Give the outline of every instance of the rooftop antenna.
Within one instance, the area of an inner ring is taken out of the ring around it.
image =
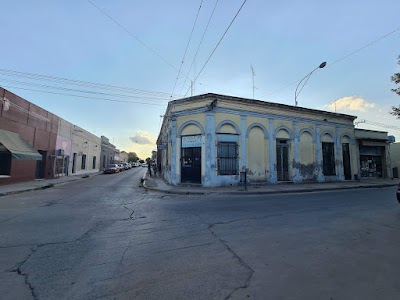
[[[253,100],[255,96],[254,97],[255,91],[255,86],[254,82],[255,72],[253,66],[251,65],[252,76],[253,90]]]

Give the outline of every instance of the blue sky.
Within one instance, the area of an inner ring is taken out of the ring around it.
[[[42,91],[60,91],[35,87],[27,84],[57,85],[50,82],[29,80],[25,77],[0,75],[0,85],[36,104],[98,135],[106,135],[119,149],[136,152],[143,158],[149,156],[159,131],[160,115],[164,113],[169,96],[172,92],[177,74],[201,0],[142,1],[104,0],[91,0],[164,59],[156,55],[100,12],[86,0],[56,1],[52,0],[26,1],[13,0],[2,3],[0,26],[2,40],[0,69],[12,70],[128,87],[155,92],[165,92],[157,100],[125,98],[133,101],[156,104],[124,103],[49,94]],[[389,90],[394,87],[389,77],[400,69],[396,59],[400,54],[400,30],[333,65],[337,60],[400,27],[398,14],[400,4],[398,0],[367,1],[274,1],[248,0],[222,42],[197,80],[194,88],[195,94],[211,92],[252,98],[252,81],[250,65],[255,69],[255,99],[294,105],[295,83],[322,62],[327,61],[327,67],[314,73],[298,98],[299,106],[329,110],[335,109],[331,104],[336,101],[337,112],[356,115],[365,120],[400,127],[400,121],[389,115],[390,106],[399,104],[400,98]],[[244,0],[219,0],[189,78],[194,78],[207,59]],[[183,74],[187,73],[216,0],[204,0],[199,15],[182,69]],[[373,126],[367,123],[359,124],[360,128],[383,130],[400,138],[400,130]],[[189,88],[188,82],[183,88],[184,76],[179,77],[174,94],[185,94]],[[130,95],[130,93],[105,89],[99,92]],[[86,89],[81,87],[58,84],[59,88]],[[37,92],[14,88],[16,87],[42,90]],[[24,82],[18,84],[9,80]]]

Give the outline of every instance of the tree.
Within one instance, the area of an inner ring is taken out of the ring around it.
[[[139,159],[136,153],[134,152],[129,152],[128,155],[128,161],[131,162],[137,162]]]
[[[400,107],[392,106],[392,111],[389,113],[395,116],[397,116],[397,118],[400,118]],[[396,84],[400,84],[400,73],[396,73],[391,77],[391,81],[392,81]],[[391,90],[400,96],[400,87],[398,87],[396,88]],[[398,58],[398,63],[400,66],[400,55]]]

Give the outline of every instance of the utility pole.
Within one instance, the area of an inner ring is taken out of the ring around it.
[[[254,82],[255,72],[253,66],[251,65],[252,76],[253,90],[253,100],[255,96],[254,93],[255,95],[255,86]]]

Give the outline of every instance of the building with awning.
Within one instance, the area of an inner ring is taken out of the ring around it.
[[[42,160],[42,155],[40,154],[34,149],[24,140],[23,140],[19,134],[12,132],[0,129],[0,155],[2,162],[5,156],[10,156],[10,158],[14,159],[37,160]]]
[[[53,178],[51,155],[54,153],[56,144],[57,135],[59,124],[59,117],[44,109],[24,99],[5,89],[0,88],[0,185],[34,180],[44,178]]]

